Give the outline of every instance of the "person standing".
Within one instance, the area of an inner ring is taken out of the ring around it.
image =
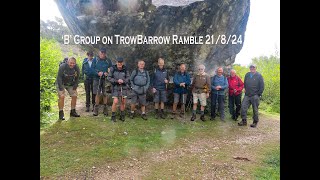
[[[86,57],[83,61],[82,68],[82,77],[84,78],[84,82],[86,97],[86,112],[89,112],[90,108],[90,100],[92,100],[92,106],[94,109],[95,101],[95,95],[93,91],[93,83],[94,73],[94,69],[92,64],[94,64],[96,63],[96,59],[93,58],[93,53],[92,51],[88,51],[87,54],[87,59]]]
[[[179,71],[175,74],[173,79],[174,85],[174,90],[173,92],[174,96],[174,100],[172,114],[171,119],[176,119],[176,114],[177,106],[180,101],[181,104],[180,117],[184,117],[183,116],[185,112],[185,107],[187,95],[187,89],[189,86],[191,82],[190,76],[189,73],[186,72],[186,66],[185,64],[181,64],[179,68]]]
[[[245,96],[244,96],[241,108],[241,115],[242,121],[237,124],[240,126],[246,126],[247,124],[247,111],[251,104],[252,104],[253,112],[253,123],[249,126],[254,127],[256,127],[259,121],[258,110],[259,105],[262,94],[264,90],[264,81],[263,77],[260,73],[256,71],[256,65],[252,64],[254,65],[250,65],[250,72],[246,73],[244,80]]]
[[[231,114],[233,120],[237,121],[238,118],[240,114],[241,105],[241,101],[242,91],[244,87],[244,84],[239,76],[236,75],[236,71],[233,69],[231,69],[230,74],[230,76],[226,79],[228,79],[229,91],[228,105],[230,114]],[[236,109],[233,107],[236,106]]]
[[[117,109],[117,105],[120,100],[120,119],[121,121],[125,121],[125,110],[126,100],[128,92],[128,85],[130,76],[128,71],[126,67],[123,63],[123,58],[118,56],[116,65],[112,66],[109,73],[107,78],[110,83],[111,81],[112,87],[112,96],[113,100],[112,109],[112,113],[111,120],[115,122],[116,122],[116,119],[115,114]]]
[[[100,103],[100,98],[102,95],[103,101],[103,107],[104,105],[103,113],[106,117],[108,115],[107,100],[106,83],[106,78],[108,74],[108,68],[112,66],[111,60],[108,57],[107,59],[106,48],[101,48],[99,53],[99,57],[96,58],[96,63],[92,65],[95,71],[94,73],[93,90],[94,94],[96,94],[95,101],[94,111],[93,115],[96,116],[98,115]]]
[[[227,79],[223,74],[223,69],[222,67],[218,67],[216,71],[216,76],[215,74],[212,78],[211,87],[211,120],[214,120],[216,116],[216,105],[218,100],[218,108],[220,115],[220,120],[224,121],[225,117],[224,110],[225,92],[225,89],[228,88],[228,83]]]
[[[80,70],[78,66],[76,64],[76,60],[74,57],[70,57],[67,62],[67,63],[62,64],[59,68],[56,80],[56,86],[58,94],[59,120],[65,120],[63,108],[64,108],[65,90],[67,90],[71,98],[71,106],[70,117],[80,117],[80,115],[75,110],[77,98],[77,89],[79,81]]]
[[[198,68],[198,72],[193,78],[192,84],[191,84],[193,96],[193,109],[192,114],[191,121],[194,121],[196,118],[196,112],[197,108],[198,100],[200,101],[200,110],[201,114],[200,119],[203,121],[205,121],[204,112],[205,106],[207,105],[207,101],[206,101],[209,96],[210,90],[211,85],[210,78],[205,72],[205,66],[203,65],[199,65]]]
[[[169,75],[167,71],[164,67],[164,59],[160,58],[158,60],[158,67],[155,71],[154,75],[153,76],[152,84],[153,88],[152,89],[155,94],[154,96],[155,110],[155,118],[158,119],[159,117],[163,119],[165,119],[164,114],[164,103],[168,102],[167,101],[167,84],[169,79]],[[160,112],[159,109],[159,102],[160,104]]]
[[[138,69],[133,70],[130,77],[130,80],[132,88],[131,108],[130,118],[133,119],[135,115],[135,107],[137,102],[139,102],[141,106],[141,110],[142,114],[141,115],[142,119],[147,120],[146,111],[146,103],[147,105],[146,98],[146,94],[150,84],[150,77],[148,71],[147,71],[144,69],[145,65],[145,61],[143,60],[139,60],[138,63]]]

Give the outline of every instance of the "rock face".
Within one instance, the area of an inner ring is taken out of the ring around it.
[[[136,67],[136,59],[141,58],[146,59],[146,69],[153,70],[157,63],[158,57],[163,57],[166,61],[166,66],[174,70],[181,63],[185,63],[189,66],[189,70],[195,70],[196,65],[202,63],[206,65],[206,71],[213,75],[213,70],[218,66],[226,66],[231,65],[234,61],[237,53],[239,53],[243,45],[245,37],[244,35],[250,10],[250,0],[206,0],[202,1],[196,0],[154,0],[153,2],[150,0],[57,0],[56,2],[61,13],[67,25],[74,35],[89,36],[113,36],[117,34],[125,36],[135,36],[139,35],[150,36],[170,36],[174,35],[183,36],[204,36],[203,42],[206,41],[205,35],[214,35],[214,40],[213,44],[192,45],[186,44],[157,44],[153,45],[147,44],[142,45],[134,44],[126,45],[114,44],[81,45],[88,49],[93,49],[96,51],[102,46],[108,49],[108,56],[114,59],[119,56],[124,57],[129,68],[132,69]],[[221,40],[215,45],[218,35],[226,35],[225,41]],[[226,42],[230,35],[231,37],[228,44]]]

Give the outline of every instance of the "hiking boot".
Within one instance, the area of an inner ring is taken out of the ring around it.
[[[247,126],[247,120],[246,119],[242,119],[242,121],[237,124],[240,126]]]
[[[142,119],[147,120],[146,114],[142,114],[141,117]]]
[[[155,111],[155,119],[159,119],[159,112],[157,108]]]
[[[203,116],[202,114],[200,117],[200,120],[204,121],[202,122],[206,121],[205,118],[204,114]]]
[[[234,119],[236,122],[239,116],[237,115],[236,114]]]
[[[160,112],[160,118],[165,119],[164,111],[162,109]]]
[[[216,120],[215,119],[215,117],[211,116],[210,119],[212,121]]]
[[[124,113],[120,113],[120,120],[124,122],[125,120],[125,114]]]
[[[76,113],[75,109],[72,109],[70,112],[70,117],[80,117],[80,115]]]
[[[130,113],[130,117],[132,120],[135,116],[135,113],[130,112],[132,113]]]
[[[95,104],[92,104],[92,112],[94,112],[94,110]]]
[[[255,128],[256,127],[258,122],[257,121],[253,121],[253,124],[250,125],[250,127]]]
[[[220,118],[221,121],[224,122],[225,122],[225,119],[224,118]]]
[[[176,119],[176,113],[174,112],[171,113],[173,114],[169,117],[172,119]]]
[[[232,120],[235,120],[235,115],[233,114],[232,116]]]
[[[100,105],[95,105],[93,110],[93,114],[94,116],[98,116],[99,106]]]
[[[64,113],[63,109],[62,111],[61,109],[59,112],[59,120],[65,120]]]
[[[107,105],[104,105],[103,114],[106,116],[108,116],[108,109]]]
[[[85,112],[89,112],[90,111],[90,107],[89,106],[87,107],[86,108]]]
[[[115,116],[111,116],[111,120],[114,122],[116,122],[116,117]],[[121,121],[121,118],[120,119]]]
[[[194,114],[192,114],[191,121],[194,121],[196,119],[196,115]]]

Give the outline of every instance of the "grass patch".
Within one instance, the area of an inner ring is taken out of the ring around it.
[[[278,145],[278,147],[267,153],[265,158],[261,167],[257,168],[254,174],[256,179],[266,180],[275,179],[280,179],[280,148]]]
[[[42,177],[55,177],[69,173],[72,173],[84,170],[93,166],[99,166],[100,163],[112,162],[129,157],[138,157],[148,152],[170,147],[175,144],[183,137],[188,135],[192,136],[194,132],[203,131],[212,131],[213,127],[215,123],[209,122],[204,123],[200,122],[189,123],[183,124],[182,122],[169,120],[156,120],[150,117],[148,121],[137,118],[133,120],[127,118],[125,122],[118,121],[114,123],[110,121],[110,117],[98,116],[100,117],[88,117],[72,118],[67,121],[59,121],[50,127],[44,130],[40,134],[40,173]]]

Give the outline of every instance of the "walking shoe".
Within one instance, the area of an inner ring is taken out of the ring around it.
[[[70,117],[80,117],[80,115],[76,113],[75,109],[72,109],[70,112]]]
[[[249,126],[255,128],[257,126],[258,122],[257,121],[253,121],[253,122],[254,123]]]
[[[194,114],[192,114],[191,121],[194,121],[196,119],[196,115]]]
[[[211,121],[215,120],[215,117],[211,116],[210,119]]]
[[[200,117],[200,120],[204,121],[202,122],[206,121],[205,118],[204,114],[203,116],[202,114]]]
[[[146,114],[143,114],[141,115],[142,119],[147,120]]]
[[[159,119],[159,112],[157,108],[155,111],[155,119]]]
[[[65,120],[64,113],[63,109],[62,111],[61,109],[59,112],[59,120]]]
[[[89,112],[90,107],[89,106],[87,107],[86,108],[85,112]]]
[[[174,112],[173,111],[170,117],[172,119],[176,119],[176,113]]]
[[[130,117],[132,120],[135,116],[135,113],[130,112],[132,113],[130,113]]]
[[[95,105],[93,110],[93,114],[94,116],[98,116],[99,106],[100,105]]]
[[[125,120],[125,114],[124,113],[120,113],[120,120],[124,122]]]
[[[116,117],[115,116],[111,116],[111,120],[114,122],[116,122]],[[120,119],[121,121],[121,118]]]
[[[237,124],[240,126],[247,126],[247,120],[246,119],[242,119],[242,121]]]
[[[160,112],[160,118],[165,119],[164,111],[162,109]]]
[[[108,106],[106,105],[104,105],[103,114],[106,116],[108,116]]]

